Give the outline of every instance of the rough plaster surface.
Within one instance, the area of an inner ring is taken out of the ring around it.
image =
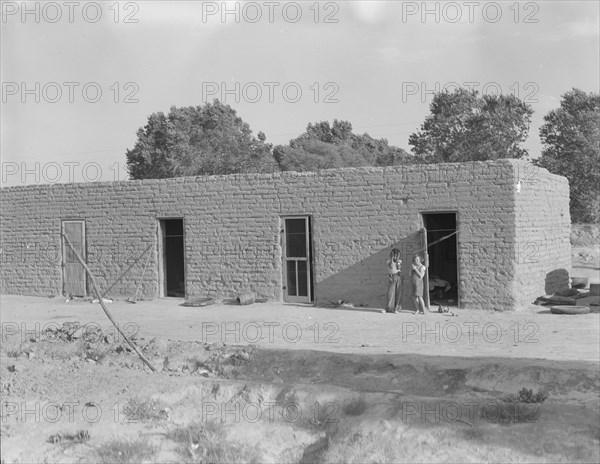
[[[514,164],[515,174],[521,183],[520,192],[515,194],[515,257],[516,271],[514,281],[514,292],[516,305],[523,305],[532,301],[537,296],[569,288],[569,280],[571,272],[571,227],[569,209],[569,187],[567,178],[554,175],[543,169],[528,165]]]
[[[184,218],[187,296],[232,297],[243,291],[254,291],[260,297],[281,302],[282,296],[281,216],[309,214],[312,218],[316,301],[344,299],[358,305],[384,307],[387,288],[385,259],[394,245],[404,253],[404,276],[409,276],[409,261],[418,248],[422,212],[457,211],[460,306],[500,310],[515,309],[545,291],[566,287],[571,264],[569,239],[568,184],[565,179],[516,160],[501,161],[377,168],[351,168],[308,173],[253,174],[80,184],[32,185],[2,189],[1,227],[2,293],[30,295],[54,295],[62,293],[61,243],[60,239],[61,219],[83,219],[86,223],[86,258],[102,289],[108,288],[150,244],[156,244],[158,218]],[[158,250],[154,245],[139,297],[153,298],[158,295]],[[106,296],[132,297],[144,266],[142,260]],[[404,305],[411,306],[409,295],[405,292]],[[520,179],[520,193],[515,189]]]

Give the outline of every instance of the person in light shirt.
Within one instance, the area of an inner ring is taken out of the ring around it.
[[[412,268],[410,276],[412,289],[412,293],[414,298],[416,310],[414,314],[419,314],[419,312],[425,315],[425,304],[423,298],[423,278],[425,274],[426,267],[422,264],[419,256],[415,255],[413,259]]]

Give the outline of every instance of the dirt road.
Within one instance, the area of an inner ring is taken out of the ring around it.
[[[582,361],[600,361],[600,314],[572,316],[551,314],[547,308],[532,305],[529,309],[517,312],[496,313],[482,310],[456,310],[457,318],[433,313],[423,316],[415,316],[410,312],[394,315],[366,309],[334,309],[276,303],[255,304],[246,306],[218,305],[203,307],[183,307],[180,299],[162,299],[132,304],[118,301],[107,306],[126,331],[148,338],[155,337],[177,340],[246,345],[251,344],[266,348],[314,350],[345,353],[380,354],[416,354],[433,356],[527,358]],[[1,299],[3,332],[5,337],[14,332],[20,336],[24,330],[36,331],[68,321],[91,326],[97,324],[104,327],[111,325],[99,305],[86,302],[65,302],[64,298],[44,298],[2,295]]]

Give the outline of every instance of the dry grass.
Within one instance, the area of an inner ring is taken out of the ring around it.
[[[6,351],[6,356],[10,358],[19,358],[24,352],[21,348],[20,346],[18,349],[10,349]]]
[[[540,456],[530,455],[508,448],[492,446],[459,438],[453,432],[443,428],[426,429],[404,428],[400,425],[399,429],[379,432],[369,432],[357,431],[349,433],[341,440],[331,446],[325,453],[323,457],[323,462],[329,464],[337,463],[360,464],[458,462],[474,463],[489,462],[556,462]]]
[[[257,464],[261,463],[261,455],[257,448],[232,442],[227,440],[227,429],[221,422],[209,422],[203,423],[195,422],[175,428],[167,432],[167,438],[174,441],[179,445],[177,450],[184,462],[189,463],[206,463],[217,464],[242,463]]]
[[[164,405],[155,400],[142,400],[135,398],[130,398],[124,406],[123,409],[128,421],[134,422],[157,421],[166,419],[168,416],[168,411],[164,406]]]
[[[95,451],[101,463],[106,464],[115,464],[138,463],[145,460],[149,460],[154,457],[158,450],[154,445],[150,444],[148,440],[139,438],[131,440],[117,439],[116,438],[99,446]]]

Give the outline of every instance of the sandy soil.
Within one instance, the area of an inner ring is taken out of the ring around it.
[[[532,305],[524,311],[497,313],[479,310],[456,310],[456,318],[433,313],[423,316],[414,316],[408,311],[399,315],[381,314],[378,310],[341,308],[335,309],[274,303],[256,304],[247,306],[217,305],[202,307],[183,307],[180,299],[163,299],[132,304],[117,301],[107,306],[126,333],[135,333],[140,336],[212,343],[255,345],[266,348],[314,350],[348,353],[379,354],[416,354],[466,357],[479,356],[499,356],[509,358],[539,358],[543,359],[600,361],[599,340],[600,316],[596,314],[573,316],[552,315],[548,308]],[[1,299],[3,332],[21,334],[24,330],[37,331],[69,321],[92,327],[96,325],[106,327],[111,325],[99,305],[86,302],[65,302],[64,298],[43,298],[3,295]]]
[[[269,303],[244,306],[229,304],[186,308],[178,298],[130,303],[119,301],[107,305],[118,323],[158,371],[153,374],[109,322],[99,305],[83,301],[2,295],[0,299],[2,329],[0,354],[2,463],[162,462],[352,463],[443,462],[600,462],[600,314],[561,316],[534,304],[516,313],[498,313],[482,310],[455,310],[455,318],[434,313],[423,316],[382,314],[376,309],[329,308]],[[573,235],[574,274],[599,281],[598,246],[592,244],[597,230],[584,227]],[[588,304],[597,302],[598,297],[579,300]]]
[[[117,302],[108,305],[115,318],[160,372],[151,373],[110,325],[98,304],[32,297],[2,296],[2,346],[0,357],[2,380],[2,459],[7,462],[205,462],[199,442],[182,443],[172,439],[176,430],[196,424],[219,423],[226,426],[218,435],[224,450],[235,450],[214,462],[572,462],[596,462],[600,459],[599,392],[600,315],[558,316],[537,305],[517,313],[458,310],[457,318],[432,313],[424,316],[382,314],[374,310],[330,309],[295,305],[267,304],[184,307],[181,300],[169,299],[135,303]],[[534,419],[513,423],[494,413],[507,395],[516,395],[523,387],[549,396],[543,404],[520,404],[519,416]],[[110,454],[124,444],[139,441],[151,452],[147,457]],[[82,429],[90,436],[81,442],[72,439]],[[302,416],[292,421],[290,405]],[[459,421],[447,412],[459,409]]]

